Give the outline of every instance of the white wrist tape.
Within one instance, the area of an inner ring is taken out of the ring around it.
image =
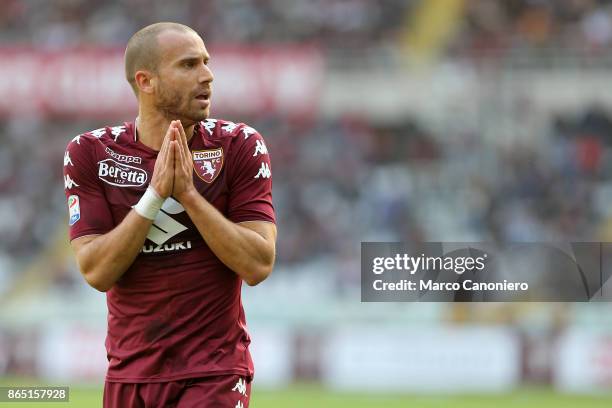
[[[159,196],[153,187],[149,186],[137,204],[133,207],[136,212],[140,215],[147,219],[154,220],[157,214],[161,208],[165,200]]]

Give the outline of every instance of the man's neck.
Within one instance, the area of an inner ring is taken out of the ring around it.
[[[166,117],[155,112],[156,113],[145,112],[139,109],[139,114],[135,122],[135,126],[137,133],[138,140],[143,144],[157,151],[161,150],[161,145],[169,127],[171,121],[176,119]],[[195,125],[192,125],[184,128],[188,142],[190,140],[193,134]]]

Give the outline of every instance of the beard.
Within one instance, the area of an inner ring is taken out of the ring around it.
[[[206,119],[209,115],[209,108],[202,109],[194,104],[195,96],[188,93],[182,92],[171,86],[166,86],[164,82],[159,82],[158,95],[155,106],[164,116],[171,120],[181,119],[184,124],[195,123]]]

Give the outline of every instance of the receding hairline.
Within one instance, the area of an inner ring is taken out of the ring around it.
[[[199,37],[196,31],[189,27],[180,23],[168,22],[159,22],[147,26],[139,30],[131,37],[127,44],[124,57],[126,79],[130,84],[136,95],[138,95],[135,79],[135,73],[139,70],[144,69],[155,72],[159,62],[159,55],[158,38],[160,34],[169,31],[175,31],[194,34]]]

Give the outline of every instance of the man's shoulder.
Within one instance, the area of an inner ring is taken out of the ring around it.
[[[205,136],[215,139],[222,139],[229,138],[237,140],[235,141],[248,139],[251,135],[258,134],[257,130],[245,123],[235,122],[229,120],[213,118],[209,118],[201,122],[202,129]]]
[[[121,125],[106,126],[85,132],[75,136],[68,142],[68,150],[86,151],[90,149],[98,143],[104,145],[108,145],[114,143],[120,143],[127,140],[131,132],[131,127],[129,123],[125,123]]]

